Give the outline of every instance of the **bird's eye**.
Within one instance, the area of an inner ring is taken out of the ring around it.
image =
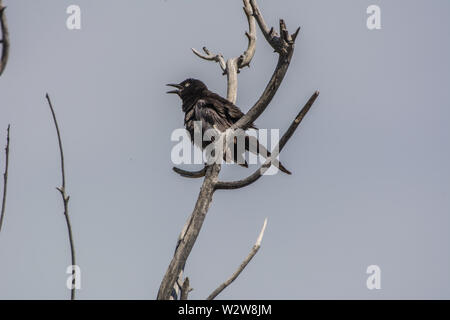
[[[189,87],[190,85],[190,83],[186,83],[185,86],[185,87]]]

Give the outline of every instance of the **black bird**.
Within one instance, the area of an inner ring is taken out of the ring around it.
[[[201,121],[202,125],[202,137],[206,130],[214,128],[220,132],[224,132],[241,118],[244,114],[238,107],[228,100],[215,93],[210,91],[202,81],[190,78],[178,84],[166,84],[170,86],[177,88],[166,93],[177,94],[182,100],[182,110],[185,114],[184,124],[190,134],[192,142],[194,142],[194,121]],[[245,135],[245,150],[252,150],[249,145],[256,142],[256,151],[264,156],[270,157],[270,152],[266,150],[264,146],[260,145],[258,140],[252,136]],[[236,139],[235,140],[235,157],[234,161],[247,168],[248,166],[245,160],[238,161],[237,157],[242,157],[236,152],[237,148]],[[273,163],[282,171],[288,174],[292,174],[278,160]],[[205,148],[211,141],[203,141],[201,148]],[[247,129],[251,128],[257,129],[254,124],[250,124]]]

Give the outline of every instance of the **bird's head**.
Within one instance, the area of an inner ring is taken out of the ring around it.
[[[167,84],[167,86],[175,87],[176,89],[177,90],[172,90],[167,92],[167,93],[179,95],[181,99],[184,99],[201,95],[203,91],[207,89],[206,85],[201,81],[200,80],[189,78],[191,79],[187,79],[182,82],[178,84]]]

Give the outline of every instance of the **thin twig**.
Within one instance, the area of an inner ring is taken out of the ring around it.
[[[226,72],[226,64],[222,54],[214,54],[209,51],[206,47],[204,47],[202,48],[205,53],[205,54],[200,53],[199,51],[194,48],[191,48],[191,49],[195,55],[196,55],[202,59],[209,61],[214,61],[218,63],[224,73]]]
[[[3,177],[4,177],[3,192],[2,200],[2,204],[0,218],[0,231],[1,231],[3,223],[5,212],[6,207],[7,187],[8,178],[9,160],[9,156],[10,136],[10,125],[8,125],[7,132],[7,141],[5,149],[5,169]]]
[[[267,217],[265,220],[262,228],[255,244],[251,250],[249,254],[244,260],[239,267],[236,272],[234,272],[232,276],[211,293],[207,298],[207,300],[212,300],[216,297],[238,277],[252,259],[255,256],[259,249],[262,241],[267,224]]]
[[[0,61],[0,74],[1,76],[3,72],[6,67],[9,55],[10,42],[9,37],[9,33],[6,19],[5,12],[6,7],[3,6],[2,1],[3,0],[0,0],[0,26],[2,38],[1,37],[0,42],[2,45],[2,49]]]
[[[55,126],[57,134],[58,141],[60,153],[62,183],[61,187],[57,187],[57,189],[61,194],[64,206],[64,214],[68,231],[68,235],[69,239],[71,254],[71,260],[72,266],[76,266],[75,251],[71,223],[69,215],[69,211],[68,206],[70,198],[66,193],[66,189],[65,166],[63,148],[62,141],[58,124],[52,103],[47,92],[46,97],[51,111]],[[73,281],[71,291],[71,300],[75,300],[75,269],[72,270]]]
[[[277,157],[288,141],[292,136],[295,131],[304,118],[319,95],[319,91],[316,91],[301,110],[296,117],[280,140],[278,144],[274,149],[275,150],[262,166],[252,174],[246,178],[241,180],[235,181],[226,182],[218,181],[215,185],[215,189],[236,189],[244,187],[249,185],[256,181],[263,176],[265,172],[269,169],[272,163]]]

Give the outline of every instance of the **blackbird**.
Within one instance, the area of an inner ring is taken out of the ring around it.
[[[202,125],[202,138],[205,131],[209,129],[214,129],[222,133],[224,132],[240,119],[244,114],[238,107],[228,100],[209,90],[205,84],[200,80],[189,78],[178,84],[170,84],[166,85],[177,88],[166,93],[176,94],[182,99],[182,110],[185,114],[184,123],[185,127],[190,134],[191,139],[194,144],[194,121],[200,121]],[[254,137],[245,134],[245,150],[260,154],[267,158],[270,157],[270,152]],[[238,146],[235,136],[234,141],[234,157],[233,161],[245,167],[249,166],[238,150]],[[280,169],[283,173],[292,174],[278,160],[271,162]],[[211,143],[211,141],[203,141],[199,147],[203,149]],[[252,122],[245,130],[252,128],[257,129]]]

